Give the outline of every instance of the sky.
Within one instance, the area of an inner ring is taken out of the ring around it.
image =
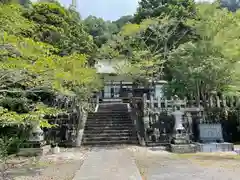
[[[93,15],[97,17],[101,17],[106,20],[116,20],[122,16],[126,15],[130,15],[135,13],[138,4],[138,0],[76,0],[77,2],[77,8],[83,18],[85,18],[89,15]],[[71,0],[60,0],[61,3],[67,6],[71,3]],[[207,0],[205,1],[209,1],[211,0]],[[200,1],[202,0],[197,0]]]
[[[77,2],[77,8],[83,18],[85,18],[89,15],[93,15],[97,17],[101,17],[106,20],[116,20],[120,17],[125,15],[129,15],[134,14],[135,11],[138,4],[138,0],[76,0]],[[61,0],[59,1],[65,5],[71,4],[71,0]]]

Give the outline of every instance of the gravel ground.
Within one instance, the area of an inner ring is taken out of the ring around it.
[[[61,149],[61,152],[57,154],[44,156],[39,159],[34,161],[31,159],[28,164],[26,164],[23,166],[12,169],[9,170],[9,174],[10,174],[13,180],[72,180],[76,172],[81,166],[85,158],[85,157],[87,150],[85,149]]]
[[[118,146],[120,147],[108,147],[105,149],[128,149],[133,156],[143,178],[143,180],[209,180],[238,180],[240,175],[239,171],[240,167],[240,155],[236,155],[232,153],[222,153],[206,154],[197,153],[199,154],[176,155],[170,153],[159,149],[152,149],[141,147]],[[36,160],[31,159],[27,166],[17,166],[9,171],[14,180],[72,180],[77,170],[79,170],[86,156],[87,149],[64,149],[61,153],[54,155],[48,155]]]
[[[204,154],[180,155],[176,155],[163,151],[152,151],[145,148],[129,148],[134,153],[132,153],[135,158],[136,163],[142,175],[144,180],[192,180],[239,180],[240,157],[232,154],[217,154],[219,153],[211,154]]]

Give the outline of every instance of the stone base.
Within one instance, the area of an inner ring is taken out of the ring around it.
[[[190,142],[191,144],[190,139],[188,134],[176,134],[173,136],[172,143],[173,144],[190,144]]]
[[[184,138],[176,138],[178,139],[174,139],[173,142],[175,144],[189,144],[190,143],[189,140],[188,140]]]
[[[197,152],[197,148],[196,145],[192,144],[171,144],[170,147],[170,152],[175,153],[195,153]]]
[[[51,146],[49,145],[45,145],[47,146],[43,146],[39,148],[20,148],[19,152],[16,154],[19,156],[27,156],[25,157],[34,156],[41,156],[46,154],[50,152],[51,148]]]
[[[234,151],[234,145],[231,143],[199,143],[195,144],[197,145],[197,151],[202,152],[225,152]]]
[[[46,146],[46,141],[36,141],[30,142],[32,141],[28,141],[26,142],[22,144],[21,144],[20,148],[40,148],[44,146],[45,144]]]

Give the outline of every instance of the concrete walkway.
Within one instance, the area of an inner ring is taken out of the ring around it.
[[[135,163],[133,158],[130,154],[126,149],[111,149],[95,148],[90,153],[89,151],[87,159],[84,162],[80,169],[76,174],[73,180],[142,180],[140,173]]]

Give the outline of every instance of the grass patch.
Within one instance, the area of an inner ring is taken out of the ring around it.
[[[240,160],[240,155],[236,155],[220,153],[219,154],[217,153],[193,153],[189,154],[173,154],[172,156],[175,158],[191,159],[208,160]]]

